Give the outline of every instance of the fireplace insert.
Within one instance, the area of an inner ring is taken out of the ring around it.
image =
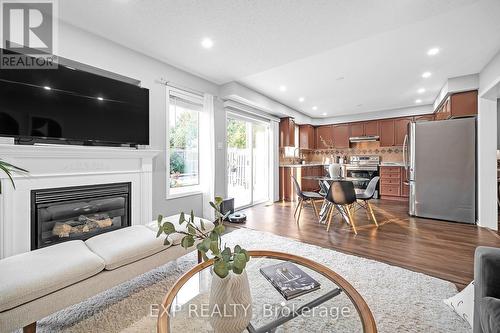
[[[31,250],[70,240],[85,240],[98,234],[115,230],[131,225],[130,216],[130,197],[131,183],[115,183],[84,186],[31,190]]]

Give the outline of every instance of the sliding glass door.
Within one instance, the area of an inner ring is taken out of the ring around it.
[[[235,198],[235,208],[241,208],[246,207],[269,200],[269,124],[265,122],[240,116],[235,114],[229,113],[227,117],[227,173],[228,197]]]

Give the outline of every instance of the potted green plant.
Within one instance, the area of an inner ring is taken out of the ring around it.
[[[13,165],[2,160],[0,160],[0,170],[4,172],[8,177],[14,188],[15,190],[15,183],[12,176],[13,173],[28,173],[28,171],[19,167]],[[0,183],[0,193],[2,193],[1,182]]]
[[[158,218],[158,230],[157,237],[163,234],[167,235],[163,244],[170,245],[169,236],[175,233],[182,234],[181,245],[187,249],[193,246],[196,240],[199,241],[196,247],[201,252],[204,262],[213,258],[213,273],[210,297],[210,307],[212,315],[210,322],[216,332],[227,333],[234,333],[243,331],[249,324],[252,314],[252,301],[248,279],[245,269],[247,263],[250,259],[248,252],[237,244],[233,249],[222,243],[222,235],[225,230],[223,222],[226,217],[221,211],[222,197],[217,197],[209,204],[214,208],[216,217],[213,230],[208,230],[202,219],[196,225],[193,210],[187,218],[185,213],[180,214],[179,223],[183,230],[176,230],[174,224],[164,220],[162,214]]]

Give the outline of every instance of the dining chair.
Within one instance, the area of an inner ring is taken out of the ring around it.
[[[298,197],[298,202],[294,213],[294,217],[296,216],[298,210],[298,215],[296,218],[297,225],[299,222],[301,213],[304,203],[308,203],[312,205],[315,216],[319,218],[319,215],[316,207],[314,203],[317,200],[323,200],[323,195],[322,197],[320,193],[306,191],[302,191],[300,186],[296,178],[292,176],[296,193]]]
[[[329,187],[330,186],[328,182],[323,180],[322,180],[320,181],[319,182],[320,189],[319,194],[322,195],[324,197],[326,197],[327,193],[328,193]]]
[[[380,177],[376,176],[376,177],[372,178],[364,191],[360,192],[356,192],[356,197],[357,201],[356,201],[359,206],[366,209],[375,225],[378,227],[378,223],[374,214],[373,209],[370,203],[370,200],[373,199]]]
[[[343,181],[333,181],[327,194],[326,199],[328,201],[346,218],[351,225],[355,234],[357,233],[354,217],[352,211],[356,202],[356,194],[353,183],[350,181],[341,180]],[[329,230],[333,216],[332,208],[329,213],[327,228],[328,232]]]

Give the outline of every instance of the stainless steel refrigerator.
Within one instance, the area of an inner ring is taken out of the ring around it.
[[[476,118],[461,118],[448,120],[411,123],[408,126],[408,135],[405,140],[404,157],[409,185],[409,214],[413,216],[467,223],[476,223]]]

